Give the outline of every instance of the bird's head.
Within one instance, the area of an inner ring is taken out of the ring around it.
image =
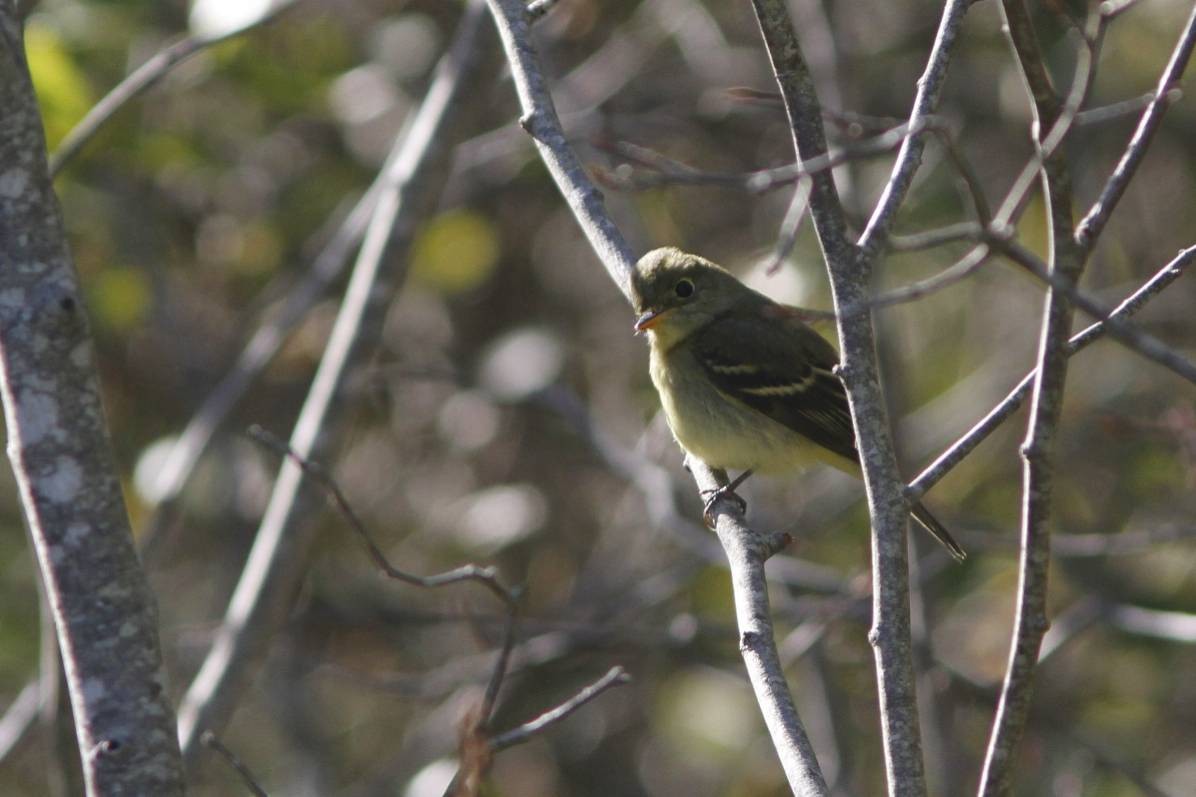
[[[653,342],[668,348],[684,339],[753,293],[730,273],[708,260],[672,247],[665,247],[648,252],[637,262],[632,283],[634,308],[636,315],[635,329],[637,333],[649,333]]]

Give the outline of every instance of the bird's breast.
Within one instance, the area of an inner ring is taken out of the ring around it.
[[[712,467],[736,470],[751,469],[767,473],[802,467],[818,456],[813,445],[787,427],[717,389],[696,358],[683,345],[663,352],[654,345],[651,355],[650,372],[674,437],[685,450]]]

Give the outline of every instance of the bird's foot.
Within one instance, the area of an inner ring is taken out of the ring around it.
[[[711,490],[702,490],[701,493],[705,498],[703,517],[707,527],[714,528],[716,524],[713,510],[718,502],[724,498],[732,500],[738,505],[740,513],[746,512],[747,504],[745,500],[734,491],[737,484],[737,482]]]

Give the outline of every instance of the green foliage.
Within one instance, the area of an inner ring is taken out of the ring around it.
[[[27,58],[41,108],[48,144],[52,148],[85,114],[95,100],[82,70],[78,66],[66,44],[53,29],[33,23],[25,30],[25,43]]]
[[[498,261],[500,241],[497,231],[486,216],[460,209],[441,214],[430,220],[415,241],[412,251],[412,277],[421,284],[444,294],[458,294],[478,288],[490,277]]]

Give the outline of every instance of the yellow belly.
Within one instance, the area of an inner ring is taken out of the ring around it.
[[[761,473],[780,472],[807,467],[814,462],[824,462],[851,473],[859,473],[856,464],[823,448],[766,415],[720,391],[707,378],[695,358],[683,346],[661,353],[653,346],[650,371],[673,435],[682,448],[712,467],[735,470],[752,469]]]

